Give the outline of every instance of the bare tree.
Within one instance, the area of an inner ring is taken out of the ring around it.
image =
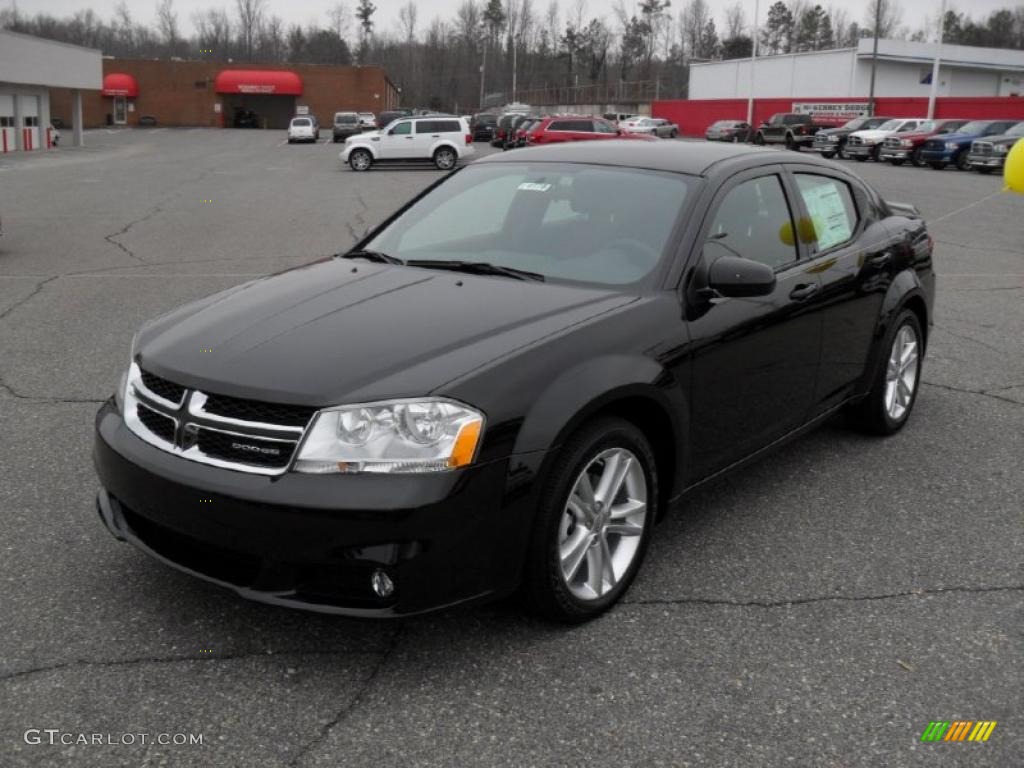
[[[178,32],[177,15],[174,11],[173,6],[173,0],[158,0],[156,7],[157,17],[157,25],[161,36],[167,47],[168,51],[173,54],[178,42]]]
[[[409,0],[399,10],[399,23],[405,39],[410,45],[415,39],[418,13],[418,9],[414,0]]]
[[[880,38],[892,38],[898,33],[902,20],[902,11],[896,0],[868,0],[865,18],[865,31],[872,35],[877,31]]]
[[[347,36],[352,20],[352,16],[348,6],[343,3],[339,2],[328,11],[327,16],[330,21],[332,30],[339,40],[344,40]]]
[[[254,45],[262,22],[266,0],[236,0],[236,8],[239,24],[238,32],[244,56],[250,62],[253,58]]]
[[[734,39],[746,34],[747,30],[746,14],[743,6],[741,2],[737,1],[732,5],[727,7],[725,11],[725,18],[724,37],[727,39]]]

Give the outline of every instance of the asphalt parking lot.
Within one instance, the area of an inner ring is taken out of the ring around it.
[[[165,567],[111,537],[96,518],[91,419],[125,367],[131,334],[144,319],[200,296],[341,250],[441,173],[427,168],[354,173],[338,165],[335,144],[285,146],[282,133],[198,130],[90,131],[87,148],[0,161],[0,412],[0,525],[0,766],[410,766],[549,766],[554,765],[777,766],[1019,765],[1024,748],[1022,650],[1022,519],[1024,432],[1024,197],[1001,192],[999,178],[861,163],[854,166],[888,198],[917,204],[932,224],[939,277],[936,320],[915,413],[906,429],[889,440],[868,439],[832,423],[742,473],[692,495],[684,512],[662,522],[640,577],[622,605],[594,623],[566,630],[525,617],[512,602],[387,623],[368,623],[257,605]],[[920,743],[929,720],[998,720],[987,743]],[[132,744],[26,744],[28,729],[135,738]],[[139,744],[140,734],[202,734],[203,745]]]

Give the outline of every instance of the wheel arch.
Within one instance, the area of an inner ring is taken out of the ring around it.
[[[659,478],[659,501],[662,512],[667,508],[667,502],[679,494],[683,486],[686,425],[686,409],[683,394],[669,373],[649,359],[622,358],[593,361],[577,370],[563,373],[538,397],[523,422],[516,441],[516,452],[547,448],[537,473],[542,484],[562,444],[586,423],[604,416],[616,416],[634,424],[651,443]],[[599,390],[594,382],[605,382]]]
[[[927,350],[930,318],[925,288],[914,270],[906,269],[896,275],[885,296],[876,326],[865,372],[857,391],[862,393],[867,391],[876,377],[879,365],[883,364],[883,357],[886,351],[883,346],[886,335],[895,318],[905,309],[912,311],[917,318],[921,328],[923,352]]]

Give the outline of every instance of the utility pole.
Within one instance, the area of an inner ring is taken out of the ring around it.
[[[485,85],[486,63],[487,42],[485,38],[483,46],[482,62],[480,66],[480,89],[479,106],[482,111],[484,107]]]
[[[875,89],[879,35],[879,26],[881,7],[881,0],[876,0],[873,36],[873,47],[870,79],[868,113],[869,116],[874,116],[875,112]]]
[[[934,118],[934,112],[938,86],[941,52],[944,36],[944,23],[946,10],[946,1],[942,0],[938,28],[938,36],[931,77],[930,90],[927,113],[927,118],[930,120]]]
[[[747,121],[748,125],[753,126],[755,75],[755,65],[758,48],[758,28],[759,0],[755,0],[754,11],[752,34],[752,54],[750,62],[750,70],[749,87],[747,111]]]
[[[518,35],[512,35],[512,59],[513,63],[512,82],[512,103],[517,103],[517,59],[518,39]]]

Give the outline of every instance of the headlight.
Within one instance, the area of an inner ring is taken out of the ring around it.
[[[993,151],[998,154],[1006,154],[1009,152],[1010,146],[1005,144],[997,144],[993,146]]]
[[[319,412],[300,450],[294,467],[296,471],[310,473],[417,473],[449,470],[470,465],[476,455],[483,429],[484,414],[460,403],[443,399],[428,398],[420,400],[398,400],[338,407]]]
[[[947,142],[944,147],[948,150],[955,150],[959,149],[959,145],[957,143],[953,142]]]
[[[119,382],[114,394],[116,405],[119,411],[123,413],[124,409],[124,404],[131,366],[134,363],[136,342],[138,337],[137,331],[132,338],[130,346],[129,363],[121,375]]]
[[[913,141],[908,139],[902,139],[900,142],[900,146],[908,148],[913,146]]]

